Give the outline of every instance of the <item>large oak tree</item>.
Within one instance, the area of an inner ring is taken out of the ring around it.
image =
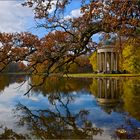
[[[81,6],[80,10],[81,12],[81,16],[76,18],[71,17],[67,18],[64,13],[67,6],[71,4],[74,0],[26,0],[22,5],[34,9],[34,16],[37,24],[37,28],[41,27],[45,28],[46,32],[46,36],[40,39],[36,36],[29,33],[18,33],[10,34],[0,33],[0,63],[2,67],[1,70],[3,70],[7,64],[16,61],[16,62],[26,60],[30,64],[28,68],[33,72],[38,73],[37,67],[40,63],[44,63],[46,65],[41,72],[45,72],[48,75],[57,71],[60,67],[65,66],[67,70],[71,64],[75,61],[75,59],[81,55],[86,54],[94,49],[95,49],[96,45],[91,39],[92,36],[97,33],[115,33],[121,36],[135,36],[140,27],[140,0],[90,0],[88,1],[84,0],[78,1]]]

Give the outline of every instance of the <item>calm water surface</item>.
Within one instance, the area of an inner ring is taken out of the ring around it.
[[[30,88],[30,84],[36,85],[42,82],[42,76],[33,76],[31,77],[19,75],[1,75],[0,78],[0,138],[6,139],[10,138],[21,139],[70,139],[106,139],[117,139],[121,138],[130,139],[140,139],[140,78],[101,78],[93,79],[63,78],[53,77],[47,78],[43,86],[34,88],[27,94],[26,93]]]

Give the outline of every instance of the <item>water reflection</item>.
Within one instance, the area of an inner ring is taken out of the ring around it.
[[[123,99],[124,105],[123,107],[125,111],[129,112],[129,114],[140,121],[140,79],[138,78],[133,78],[129,79],[125,79],[123,83],[123,93],[122,97]]]
[[[139,127],[140,129],[140,113],[139,109],[140,99],[140,80],[137,78],[130,78],[132,79],[125,78],[119,79],[115,78],[79,79],[76,78],[68,79],[56,77],[49,77],[41,87],[36,87],[26,96],[23,95],[27,92],[29,86],[27,81],[25,82],[28,78],[25,76],[15,76],[2,75],[0,78],[0,91],[4,94],[0,94],[0,124],[2,127],[0,131],[0,137],[5,139],[13,137],[17,139],[21,137],[23,139],[36,138],[40,139],[55,138],[61,138],[78,139],[80,138],[95,139],[128,138],[139,138],[140,134]],[[41,82],[42,78],[41,76],[32,76],[29,81],[36,85]],[[17,88],[24,82],[23,86],[17,90]]]
[[[69,106],[73,100],[74,100],[72,95],[65,96],[65,99],[61,94],[57,93],[56,95],[50,96],[48,97],[50,102],[50,108],[40,109],[31,109],[24,105],[20,103],[17,106],[16,110],[22,111],[22,115],[20,116],[20,120],[19,124],[28,124],[28,128],[31,132],[32,130],[32,135],[34,135],[38,138],[46,139],[51,138],[60,138],[58,139],[63,138],[63,139],[68,138],[72,138],[76,139],[83,138],[93,138],[94,135],[101,134],[103,130],[99,128],[93,126],[91,121],[88,119],[89,111],[85,109],[79,110],[81,111],[75,112],[71,111],[70,106]]]
[[[2,91],[11,84],[16,83],[21,83],[27,79],[28,78],[24,75],[8,75],[4,74],[6,75],[0,75],[0,93]]]
[[[111,113],[111,112],[116,110],[120,106],[122,102],[121,98],[122,92],[122,81],[118,79],[114,78],[99,78],[97,79],[93,79],[93,83],[90,86],[90,88],[92,92],[96,97],[98,103],[102,108],[105,111],[109,113]],[[96,87],[96,91],[95,89]]]
[[[117,79],[109,78],[102,78],[98,79],[98,94],[97,98],[98,98],[97,100],[102,104],[108,104],[109,102],[109,104],[113,103],[111,104],[118,102],[119,100],[120,93],[119,82]]]
[[[140,90],[140,80],[136,78],[125,78],[121,79],[115,78],[98,78],[96,81],[94,78],[93,83],[90,88],[92,89],[96,86],[97,87],[96,90],[94,88],[94,92],[93,92],[97,99],[98,104],[99,104],[104,111],[110,114],[111,113],[115,111],[115,112],[119,112],[123,114],[124,123],[117,127],[112,137],[113,138],[119,137],[121,139],[140,139],[140,127],[139,127],[130,119],[131,117],[129,116],[132,116],[137,119],[139,120],[140,114],[139,108],[140,98],[140,94],[139,96]]]
[[[66,78],[51,76],[53,77],[49,77],[45,79],[44,84],[39,87],[34,88],[33,91],[37,92],[41,92],[44,96],[47,94],[61,92],[65,93],[76,92],[83,90],[87,90],[89,89],[89,85],[92,83],[92,79],[86,78],[88,79],[84,78],[85,79],[81,78],[80,79],[74,78]],[[32,85],[40,85],[38,84],[42,83],[44,77],[43,76],[35,75],[33,76],[31,76],[31,81]]]
[[[132,120],[128,115],[129,114],[123,114],[124,119],[123,117],[125,123],[117,128],[114,133],[114,137],[113,135],[114,138],[119,137],[121,139],[140,139],[140,129]]]

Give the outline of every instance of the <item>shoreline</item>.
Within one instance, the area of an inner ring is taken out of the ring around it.
[[[51,74],[48,76],[58,76],[67,77],[82,78],[92,78],[96,77],[94,78],[103,77],[121,77],[119,78],[124,77],[140,77],[140,74],[98,74],[88,73],[84,73],[70,74],[64,74],[64,75],[59,73],[57,74]],[[42,73],[34,74],[21,72],[19,73],[0,73],[0,75],[45,75],[45,73]]]
[[[94,78],[103,77],[121,77],[119,78],[126,77],[140,77],[140,74],[98,74],[86,73],[82,73],[80,74],[69,74],[62,76],[65,77],[69,77],[82,78],[93,78],[96,77]]]

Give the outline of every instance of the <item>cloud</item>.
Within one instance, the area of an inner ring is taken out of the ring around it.
[[[65,16],[65,19],[73,18],[77,18],[81,16],[82,16],[82,14],[80,10],[81,9],[75,9],[71,11],[69,15]]]
[[[21,3],[23,1],[0,1],[0,32],[17,32],[26,31],[27,29],[28,20],[29,18],[33,18],[33,13],[31,9],[27,8],[22,6]]]
[[[82,12],[81,14],[80,9],[75,9],[71,11],[71,16],[76,18],[82,16]]]

